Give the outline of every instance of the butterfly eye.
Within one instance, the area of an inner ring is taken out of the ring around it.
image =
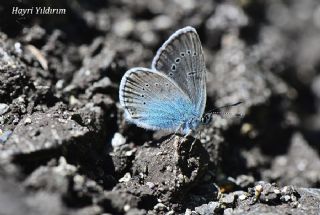
[[[169,76],[173,76],[173,73],[171,72],[170,71]]]
[[[181,62],[180,61],[180,58],[178,58],[174,61],[177,63]]]
[[[196,56],[198,54],[195,52],[194,51],[193,56]]]
[[[212,118],[210,115],[206,114],[201,118],[201,122],[204,124],[207,124],[211,122]]]
[[[182,52],[180,53],[181,57],[184,57],[186,55],[184,54],[186,53]]]
[[[187,54],[189,54],[190,56],[191,52],[190,50],[189,50],[187,50]]]
[[[145,84],[146,87],[149,87],[149,84]]]

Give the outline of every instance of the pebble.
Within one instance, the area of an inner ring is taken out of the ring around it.
[[[155,187],[155,184],[151,182],[146,182],[146,185],[151,189]]]
[[[83,185],[85,181],[84,177],[80,175],[76,175],[73,179],[76,185],[77,184]]]
[[[274,189],[274,193],[276,194],[280,194],[281,191],[278,189]]]
[[[235,195],[232,193],[225,195],[221,200],[221,202],[228,206],[232,207],[235,201]]]
[[[192,214],[192,210],[190,209],[186,209],[185,214],[186,215],[191,215]]]
[[[72,106],[78,104],[80,104],[80,102],[75,96],[71,95],[69,98],[69,104]]]
[[[255,186],[256,195],[260,195],[260,194],[263,190],[263,189],[262,185],[259,185]]]
[[[111,144],[113,148],[116,148],[126,143],[126,139],[123,137],[121,133],[116,132],[114,135],[114,137],[112,139]]]
[[[131,175],[128,171],[123,177],[119,179],[119,182],[127,182],[131,180]]]
[[[244,134],[242,135],[247,134],[253,129],[252,125],[248,123],[244,123],[241,128],[241,134]]]
[[[0,132],[0,143],[2,143],[6,142],[12,133],[12,131],[8,130],[10,131],[4,131],[4,133],[1,129]]]
[[[136,149],[135,148],[131,150],[125,152],[125,156],[130,157],[136,152]]]
[[[126,206],[125,204],[123,209],[126,213],[127,212],[131,209],[130,205],[126,204]]]
[[[291,198],[289,195],[284,195],[286,196],[282,196],[281,199],[282,200],[286,202],[287,202],[292,199]]]
[[[163,210],[167,208],[163,203],[157,203],[154,207],[155,210]]]
[[[200,206],[195,208],[195,212],[198,214],[203,215],[211,214],[215,214],[220,207],[221,206],[219,202],[209,202],[208,204],[204,204]]]
[[[168,215],[172,215],[176,213],[172,210],[170,210],[170,211],[165,214]]]
[[[281,191],[282,193],[286,193],[288,189],[288,186],[284,186],[286,187],[283,187]]]
[[[8,112],[9,108],[10,107],[6,104],[2,103],[0,103],[0,116]]]
[[[239,200],[243,201],[243,200],[247,199],[247,196],[244,194],[243,194],[239,196]]]
[[[55,88],[59,90],[63,89],[63,87],[65,83],[65,81],[61,79],[62,80],[59,80],[57,81],[55,87],[57,87]]]
[[[14,45],[16,53],[21,54],[22,53],[21,44],[22,43],[16,42]]]
[[[223,214],[226,215],[232,215],[233,213],[233,209],[232,208],[229,208],[225,209]]]
[[[31,124],[32,121],[30,117],[27,117],[24,122],[25,125],[30,124]]]
[[[290,205],[295,208],[296,208],[300,206],[301,208],[301,206],[298,201],[293,201]]]
[[[184,176],[181,174],[179,174],[178,177],[178,181],[181,183],[185,182],[184,181]]]
[[[170,165],[166,167],[167,171],[172,172],[173,169]]]

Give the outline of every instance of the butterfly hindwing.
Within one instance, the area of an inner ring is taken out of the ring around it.
[[[126,72],[121,81],[119,97],[121,105],[124,107],[127,119],[141,127],[149,129],[161,129],[171,131],[175,131],[181,124],[183,122],[193,117],[195,110],[189,97],[177,84],[160,72],[144,68],[133,68]]]

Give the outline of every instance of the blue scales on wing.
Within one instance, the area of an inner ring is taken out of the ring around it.
[[[127,119],[141,127],[155,130],[160,129],[170,131],[175,131],[183,124],[195,116],[194,114],[196,110],[192,102],[187,94],[173,81],[164,74],[157,71],[144,68],[134,68],[128,71],[127,71],[122,80],[120,86],[120,94],[119,96],[121,105],[124,107]]]

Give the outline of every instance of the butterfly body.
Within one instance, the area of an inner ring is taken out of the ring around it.
[[[206,70],[200,40],[194,28],[190,27],[186,27],[174,33],[161,47],[153,60],[151,69],[143,68],[139,67],[128,70],[123,77],[120,84],[119,97],[120,103],[124,109],[127,120],[143,128],[155,130],[165,130],[178,133],[187,134],[197,129],[201,123],[206,101]]]

